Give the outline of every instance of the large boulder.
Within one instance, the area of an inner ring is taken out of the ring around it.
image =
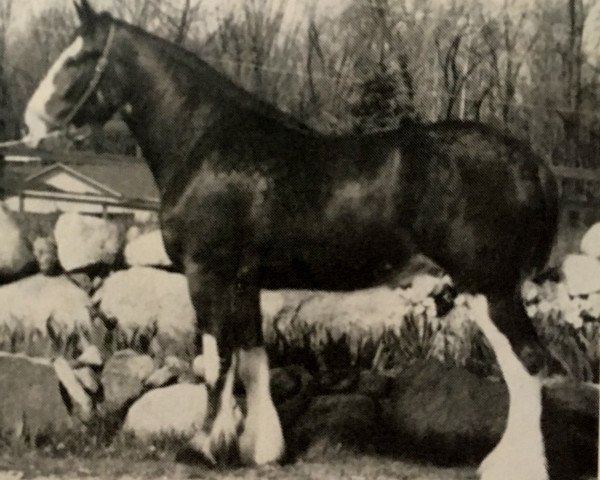
[[[318,367],[330,370],[345,369],[352,365],[371,363],[372,367],[380,367],[372,362],[384,364],[393,342],[407,337],[418,347],[413,350],[424,357],[446,359],[450,353],[457,364],[464,364],[471,353],[472,325],[467,307],[463,306],[454,309],[442,319],[437,314],[436,294],[441,291],[447,279],[420,275],[414,279],[413,285],[407,288],[396,288],[382,287],[346,293],[334,293],[307,291],[289,291],[263,292],[261,302],[264,335],[268,344],[273,346],[274,358],[282,361],[302,363],[307,365],[307,361],[318,363]],[[397,357],[403,355],[412,360],[412,353],[405,350],[394,353]]]
[[[3,279],[10,279],[18,276],[20,272],[30,270],[35,263],[35,258],[27,242],[18,225],[5,209],[2,204],[0,207],[0,283],[3,283]]]
[[[591,257],[598,259],[600,259],[600,222],[593,225],[584,235],[582,239],[580,248],[582,253]]]
[[[196,431],[202,427],[206,416],[208,395],[205,384],[186,384],[182,383],[152,390],[146,393],[131,406],[127,413],[123,429],[128,432],[132,432],[139,439],[146,440],[161,434],[170,434],[180,437],[191,438]]]
[[[114,223],[100,218],[71,213],[67,213],[60,216],[54,228],[54,236],[56,240],[59,261],[65,271],[70,271],[101,263],[110,265],[114,262],[121,245],[118,227]]]
[[[167,267],[173,265],[166,252],[163,241],[162,233],[159,229],[150,232],[142,234],[129,241],[125,248],[124,253],[126,263],[131,266],[144,266]]]
[[[74,334],[89,332],[93,329],[88,307],[90,299],[87,294],[72,283],[64,276],[49,277],[38,274],[1,287],[0,289],[0,349],[15,351],[25,351],[33,355],[50,353],[46,347],[51,346],[62,348],[66,345],[66,340]]]
[[[134,267],[130,269],[117,272],[108,277],[94,296],[94,302],[106,317],[116,319],[118,326],[127,335],[127,342],[133,342],[133,336],[147,331],[149,335],[157,335],[165,341],[170,338],[183,343],[181,350],[188,351],[193,344],[195,327],[195,314],[190,298],[186,279],[183,275],[146,267]],[[176,354],[181,352],[170,352]]]
[[[140,355],[131,350],[124,350],[115,353],[112,357],[108,359],[102,371],[101,378],[101,382],[104,394],[104,403],[103,405],[107,412],[121,412],[130,405],[132,401],[138,398],[144,392],[144,383],[152,374],[156,368],[153,359],[147,355]]]
[[[428,459],[434,458],[441,463],[447,463],[470,461],[479,462],[493,447],[499,440],[504,429],[508,408],[508,399],[506,387],[503,383],[479,377],[461,368],[449,367],[434,361],[420,361],[403,371],[394,381],[394,386],[387,409],[386,423],[392,430],[397,453]]]
[[[322,293],[294,291],[268,292],[261,301],[265,315],[263,328],[269,343],[283,341],[290,345],[302,345],[308,340],[312,349],[318,351],[326,344],[344,339],[352,351],[356,352],[366,339],[373,338],[377,339],[387,330],[397,331],[411,307],[410,302],[400,295],[400,291],[387,288],[378,288],[348,293]]]
[[[315,397],[304,412],[300,415],[291,430],[291,439],[292,447],[298,451],[307,450],[305,455],[309,457],[316,456],[336,450],[341,446],[350,450],[374,447],[379,447],[387,442],[377,414],[377,407],[373,399],[367,396],[358,394],[338,394],[334,395],[323,395]]]
[[[0,353],[0,436],[10,435],[22,438],[26,438],[33,442],[41,435],[52,433],[57,433],[72,427],[79,422],[76,418],[71,417],[62,396],[58,378],[50,361],[43,359],[38,359],[12,354]]]
[[[564,379],[554,379],[544,384],[542,399],[543,408],[542,417],[542,430],[545,442],[550,478],[560,480],[568,480],[580,478],[596,478],[598,471],[599,408],[599,389],[597,384],[590,384]]]
[[[396,377],[394,390],[384,409],[384,423],[391,427],[394,453],[444,464],[450,464],[467,462],[477,464],[490,453],[503,434],[506,426],[509,399],[506,385],[500,380],[479,377],[464,369],[450,367],[432,361],[416,363]],[[580,474],[591,476],[597,472],[599,394],[597,385],[586,384],[562,378],[554,378],[544,384],[542,390],[542,429],[551,478],[563,480],[580,478]]]
[[[568,255],[563,262],[562,269],[564,274],[567,287],[569,294],[573,296],[587,295],[596,292],[600,292],[600,261],[586,255]]]

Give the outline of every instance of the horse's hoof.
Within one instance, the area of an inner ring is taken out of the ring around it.
[[[260,407],[260,411],[250,414],[246,418],[244,430],[240,436],[239,441],[239,453],[241,462],[246,465],[261,465],[278,462],[283,458],[285,451],[285,443],[279,417],[273,405],[264,405]]]
[[[238,452],[237,447],[238,433],[242,418],[240,412],[239,408],[236,404],[235,408],[222,409],[217,416],[213,425],[210,436],[207,438],[209,451],[212,452],[213,456],[219,464],[230,464],[238,462]]]

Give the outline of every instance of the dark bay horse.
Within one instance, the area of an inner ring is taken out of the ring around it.
[[[103,124],[119,110],[143,151],[162,196],[161,223],[166,248],[171,259],[187,277],[191,299],[196,310],[207,383],[221,393],[209,435],[199,434],[194,443],[208,458],[233,441],[237,430],[231,419],[231,387],[237,375],[246,388],[247,411],[238,443],[240,460],[255,465],[279,459],[284,451],[282,429],[270,395],[268,363],[262,338],[258,291],[263,288],[294,288],[348,291],[389,283],[417,254],[428,258],[451,275],[457,290],[488,301],[479,309],[493,320],[484,327],[493,339],[508,340],[513,361],[518,354],[531,374],[538,372],[545,355],[519,297],[523,278],[545,265],[554,238],[557,220],[557,189],[549,168],[523,143],[476,123],[407,124],[398,130],[364,135],[323,136],[234,84],[195,55],[104,13],[97,14],[84,0],[76,5],[82,23],[71,46],[62,53],[30,100],[25,116],[31,144],[68,124]],[[225,375],[220,374],[220,357],[231,359]],[[526,476],[515,466],[512,478],[542,479]]]

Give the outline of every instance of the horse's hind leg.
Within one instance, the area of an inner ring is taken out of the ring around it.
[[[470,299],[469,304],[474,317],[493,349],[508,389],[509,397],[509,413],[503,437],[494,449],[479,466],[480,480],[548,480],[545,452],[541,427],[542,400],[541,381],[537,376],[531,376],[515,353],[506,335],[502,333],[491,318],[488,309],[488,301],[481,294]],[[497,315],[509,315],[512,309],[507,308],[507,300],[500,302],[496,298],[496,303],[491,302]]]
[[[520,293],[520,288],[496,290],[486,294],[487,297],[491,319],[502,334],[506,336],[514,351],[530,374],[538,374],[549,367],[549,354],[542,344],[531,320],[526,313]]]

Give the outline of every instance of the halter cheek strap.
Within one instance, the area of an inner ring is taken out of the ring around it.
[[[95,67],[94,75],[83,94],[78,101],[73,107],[67,116],[62,120],[61,125],[62,128],[66,128],[70,123],[97,88],[104,73],[108,65],[108,59],[112,46],[115,34],[115,26],[111,23],[108,34],[107,40],[103,50],[102,55]]]

